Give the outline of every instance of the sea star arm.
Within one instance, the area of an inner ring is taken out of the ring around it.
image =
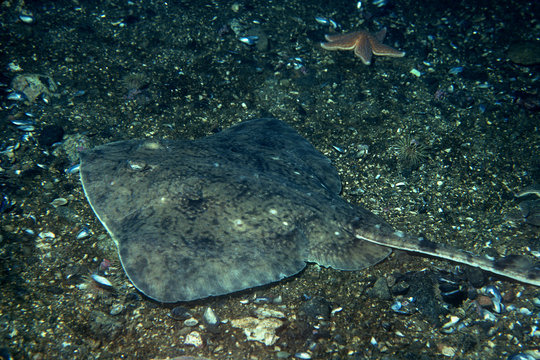
[[[355,55],[360,58],[362,62],[366,65],[370,65],[373,52],[371,43],[369,42],[367,37],[365,36],[359,38],[355,48],[354,51]]]
[[[380,56],[399,57],[403,57],[405,54],[405,52],[398,50],[386,45],[379,42],[371,41],[371,46],[373,54]]]
[[[327,50],[351,50],[355,48],[358,38],[358,37],[362,35],[358,32],[351,32],[353,33],[330,35],[326,35],[325,37],[328,42],[321,43],[321,47]]]

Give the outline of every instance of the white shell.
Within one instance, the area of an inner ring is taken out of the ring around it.
[[[111,282],[109,280],[102,276],[97,274],[92,274],[91,277],[95,282],[103,286],[107,287],[111,287],[113,286]]]

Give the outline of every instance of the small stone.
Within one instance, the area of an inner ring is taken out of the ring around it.
[[[368,296],[383,300],[388,300],[392,299],[388,285],[386,279],[383,277],[379,277],[375,282],[372,288],[367,291]]]
[[[219,320],[212,308],[208,307],[205,311],[203,315],[203,317],[206,323],[209,325],[215,326],[216,325],[219,323]]]
[[[110,314],[114,316],[117,315],[118,315],[124,310],[124,306],[121,304],[117,304],[113,305],[110,311]]]
[[[456,348],[452,346],[444,345],[440,345],[439,348],[442,355],[449,357],[454,357],[456,353]]]
[[[317,319],[329,319],[331,310],[331,304],[325,299],[321,297],[315,297],[308,300],[300,306],[300,311],[305,314],[308,318]]]
[[[419,77],[423,74],[420,71],[414,68],[410,70],[410,73],[415,76],[418,77]]]
[[[476,300],[480,306],[485,307],[489,307],[493,304],[491,299],[487,296],[483,295],[479,295],[476,299]]]
[[[521,314],[529,316],[532,315],[533,312],[527,308],[523,307],[522,306],[519,310],[519,311]]]
[[[31,14],[21,14],[20,13],[19,18],[23,23],[30,24],[34,23],[35,19]]]
[[[442,325],[442,327],[443,329],[448,328],[456,324],[460,321],[460,318],[456,316],[450,316],[450,317],[449,321]]]
[[[196,326],[198,324],[198,320],[194,318],[190,318],[184,321],[184,325],[190,327]]]
[[[253,303],[258,304],[269,303],[270,301],[270,299],[266,297],[257,297],[253,302]]]
[[[291,355],[291,354],[285,351],[279,351],[276,353],[276,357],[279,359],[286,359],[290,357]]]
[[[50,76],[38,74],[22,74],[17,76],[13,79],[11,84],[11,88],[17,92],[25,93],[24,94],[30,103],[34,102],[38,97],[43,96],[46,98],[50,97],[57,89],[56,83]]]
[[[196,331],[191,331],[186,337],[184,343],[186,345],[191,345],[196,347],[200,347],[203,345],[203,341],[201,336],[200,333]]]
[[[285,314],[279,311],[265,308],[258,308],[253,312],[260,318],[285,318]]]
[[[68,200],[64,198],[55,198],[51,203],[55,208],[57,207],[66,205],[68,202]]]
[[[172,309],[168,315],[171,318],[175,320],[185,320],[191,318],[192,316],[187,308],[181,306],[177,306]]]
[[[280,338],[275,335],[275,330],[284,324],[281,320],[273,318],[259,319],[252,317],[248,317],[244,318],[231,320],[231,325],[234,327],[243,329],[248,341],[258,341],[268,346],[272,345]]]

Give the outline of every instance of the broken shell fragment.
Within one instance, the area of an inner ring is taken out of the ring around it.
[[[103,276],[96,274],[92,274],[91,277],[97,284],[106,288],[112,288],[113,286],[113,285],[108,279]]]
[[[51,206],[52,205],[56,208],[60,206],[63,206],[67,204],[68,202],[68,200],[64,198],[56,198],[51,202]]]

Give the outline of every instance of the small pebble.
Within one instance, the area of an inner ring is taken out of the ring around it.
[[[91,234],[90,230],[88,228],[84,228],[77,234],[76,239],[79,240],[89,237]]]
[[[192,317],[187,308],[181,306],[177,306],[172,309],[168,315],[171,318],[175,320],[184,320],[188,319]]]
[[[117,315],[118,315],[124,310],[124,306],[121,304],[117,304],[113,305],[110,311],[110,314],[114,316]]]
[[[55,208],[57,207],[66,205],[68,202],[68,200],[64,198],[55,198],[51,203]]]
[[[190,327],[196,326],[198,324],[198,320],[194,318],[190,318],[184,321],[184,325]]]
[[[374,284],[372,288],[367,290],[367,292],[368,296],[383,300],[388,300],[392,299],[392,298],[389,287],[388,288],[387,282],[385,278],[381,276],[382,277],[378,277]]]
[[[414,68],[410,70],[410,73],[415,76],[418,77],[419,77],[423,74],[420,71]]]
[[[278,318],[282,319],[286,317],[284,313],[279,311],[265,308],[258,308],[253,312],[260,318],[270,318],[270,317],[274,318]]]
[[[270,299],[266,297],[259,297],[255,299],[254,302],[255,303],[257,304],[268,303],[270,302]]]
[[[445,328],[448,328],[454,325],[460,321],[460,318],[456,316],[450,316],[450,320],[444,324],[442,326],[443,330]]]
[[[38,235],[39,238],[44,239],[53,239],[55,238],[55,234],[51,232],[47,231],[49,232],[40,232]],[[32,235],[34,232],[30,229],[26,229],[25,232]]]
[[[454,357],[456,353],[456,348],[452,346],[445,345],[441,345],[443,346],[440,346],[441,354],[448,357]]]
[[[217,325],[219,322],[219,320],[217,316],[213,310],[211,309],[213,308],[208,307],[205,311],[203,315],[203,317],[206,323],[210,325]]]
[[[285,351],[279,351],[276,353],[276,357],[279,359],[285,359],[289,358],[291,354]]]
[[[519,312],[524,315],[532,315],[532,311],[527,308],[523,307],[519,309]]]
[[[479,295],[476,299],[479,305],[483,307],[489,307],[492,305],[492,301],[491,300],[488,296],[484,295]]]
[[[27,24],[32,24],[35,20],[33,16],[26,14],[21,14],[20,16],[19,14],[19,19],[23,22]]]
[[[203,345],[203,341],[201,336],[199,332],[195,331],[191,332],[186,336],[184,343],[186,345],[191,345],[196,347],[200,347]]]
[[[342,307],[338,307],[333,309],[332,310],[330,315],[333,316],[338,313],[342,311],[343,309]]]

